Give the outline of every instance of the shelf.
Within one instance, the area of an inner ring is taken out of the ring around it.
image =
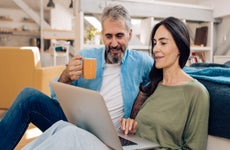
[[[21,22],[28,23],[37,23],[31,18],[26,17],[22,18]]]
[[[15,30],[11,29],[3,30],[0,29],[0,34],[5,34],[18,35],[22,35],[35,36],[39,36],[40,35],[39,31],[35,31],[27,30],[29,31]]]
[[[23,20],[20,22],[25,23],[37,23],[33,20]]]
[[[0,21],[14,21],[10,18],[1,18],[0,16]]]
[[[23,31],[19,30],[16,30],[12,31],[13,35],[19,35],[32,36],[40,36],[40,35],[39,31]]]
[[[45,29],[43,33],[44,39],[49,39],[49,40],[53,39],[60,40],[73,40],[75,39],[75,35],[73,31],[69,30],[61,30],[49,29]]]
[[[191,51],[210,51],[211,49],[211,47],[205,47],[195,46],[191,46]]]

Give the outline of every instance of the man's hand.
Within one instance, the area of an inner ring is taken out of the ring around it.
[[[76,56],[72,58],[68,64],[66,68],[62,73],[59,79],[59,83],[60,82],[71,84],[74,81],[79,79],[82,74],[82,56]]]
[[[120,119],[121,129],[124,133],[125,134],[132,133],[130,134],[135,134],[136,132],[137,122],[133,119],[127,118],[129,119],[122,118]]]

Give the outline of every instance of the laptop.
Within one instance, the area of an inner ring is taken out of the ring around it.
[[[51,81],[50,83],[53,88],[59,102],[69,122],[74,124],[81,128],[86,130],[90,132],[100,139],[104,143],[109,147],[116,150],[120,150],[125,149],[123,150],[144,149],[152,149],[159,146],[159,145],[134,135],[126,135],[121,132],[116,130],[114,126],[103,98],[98,92],[91,90],[74,86],[59,82]]]

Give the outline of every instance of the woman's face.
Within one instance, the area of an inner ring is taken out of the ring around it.
[[[154,46],[153,51],[155,64],[156,68],[160,69],[164,69],[169,68],[175,66],[179,66],[179,51],[177,46],[171,34],[165,27],[166,26],[161,25],[156,31],[153,41],[154,42]]]

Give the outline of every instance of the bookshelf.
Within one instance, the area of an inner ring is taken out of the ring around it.
[[[197,61],[204,62],[213,62],[213,40],[214,20],[212,15],[213,13],[213,9],[208,7],[184,4],[179,4],[167,2],[146,1],[128,0],[127,1],[115,0],[82,0],[80,4],[78,16],[83,18],[79,20],[77,36],[80,39],[79,43],[80,47],[77,48],[81,49],[89,46],[84,44],[84,40],[81,40],[81,37],[84,37],[84,21],[84,15],[96,15],[96,16],[100,15],[104,7],[107,5],[115,3],[119,3],[126,7],[130,13],[132,18],[136,18],[141,19],[140,28],[141,32],[137,34],[139,41],[140,45],[136,45],[130,44],[129,47],[135,49],[144,51],[149,53],[149,39],[152,28],[156,23],[165,18],[169,16],[173,16],[183,20],[187,24],[190,31],[191,39],[191,56],[197,56]],[[202,27],[207,27],[206,43],[198,45],[194,42],[196,34],[196,29]],[[86,5],[90,3],[94,3],[94,6]]]

